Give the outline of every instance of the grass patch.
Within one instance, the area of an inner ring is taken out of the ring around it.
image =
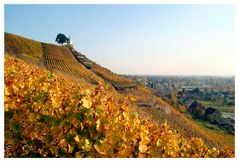
[[[222,106],[224,105],[215,102],[209,101],[198,101],[200,102],[206,107],[212,107],[217,109],[222,112],[235,113],[235,106],[226,106],[228,105]]]
[[[226,133],[224,131],[217,126],[206,121],[197,119],[194,119],[194,120],[197,124],[206,128],[207,129],[211,130],[215,132],[220,131],[218,132]]]

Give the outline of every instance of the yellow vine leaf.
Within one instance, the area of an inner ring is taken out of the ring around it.
[[[101,125],[100,120],[99,118],[96,122],[96,129],[99,133],[100,129],[100,123]]]
[[[98,153],[102,154],[103,155],[107,154],[106,153],[100,150],[99,146],[95,144],[94,147]]]
[[[157,147],[161,147],[162,146],[161,139],[158,139],[156,143]]]
[[[82,156],[81,152],[79,150],[78,153],[77,151],[75,155],[76,157],[77,158],[81,158]]]
[[[60,146],[64,148],[68,147],[67,146],[67,143],[65,139],[62,139],[60,142]]]
[[[17,88],[17,85],[16,87],[13,83],[12,87],[14,91],[14,93],[16,93],[20,90]]]
[[[68,146],[68,153],[72,153],[74,149],[74,147],[72,147],[69,143]]]
[[[147,145],[150,141],[149,137],[145,136],[140,142],[141,145]]]
[[[5,84],[4,89],[4,95],[6,96],[10,96],[11,94],[9,91],[7,86]]]
[[[86,108],[90,108],[92,104],[91,101],[87,100],[85,97],[81,100],[82,102],[82,106],[84,106]]]
[[[139,150],[141,153],[145,153],[147,150],[148,149],[146,145],[139,145]]]
[[[34,113],[33,113],[29,115],[29,120],[32,122],[36,120],[37,115]]]
[[[125,112],[123,112],[123,115],[126,120],[129,120],[129,114]]]
[[[77,134],[74,139],[76,140],[74,141],[80,142],[79,136]]]
[[[89,151],[90,150],[92,145],[87,138],[86,140],[85,138],[85,145],[81,147],[86,151]]]

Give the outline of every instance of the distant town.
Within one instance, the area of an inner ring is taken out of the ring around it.
[[[216,125],[224,130],[228,133],[234,133],[235,107],[235,80],[234,76],[229,76],[225,77],[221,76],[141,76],[137,75],[133,76],[126,76],[134,80],[139,84],[152,90],[154,94],[160,97],[170,104],[174,106],[179,112],[186,114],[190,114],[194,119],[198,119],[205,120],[211,123]],[[208,114],[210,111],[210,119],[208,119]]]

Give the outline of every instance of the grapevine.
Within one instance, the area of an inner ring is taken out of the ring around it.
[[[5,54],[4,85],[4,110],[5,116],[4,135],[5,139],[4,143],[5,157],[234,157],[234,153],[228,149],[219,150],[215,148],[209,148],[201,138],[194,137],[190,139],[184,138],[179,132],[170,129],[166,121],[161,124],[155,123],[148,118],[143,119],[131,109],[131,105],[127,98],[108,91],[105,85],[101,84],[97,87],[90,86],[85,84],[77,84],[66,78],[53,74],[46,70],[41,69],[9,56]]]

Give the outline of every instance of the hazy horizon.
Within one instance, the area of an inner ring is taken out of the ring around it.
[[[5,5],[5,31],[37,40],[56,44],[55,40],[57,33],[63,33],[71,37],[75,48],[80,51],[92,60],[118,74],[131,75],[145,75],[200,76],[234,76],[235,74],[234,13],[234,5],[184,5],[179,5]]]
[[[235,75],[177,75],[163,74],[122,74],[120,75],[133,76],[167,76],[172,77],[170,76],[175,77],[235,77]]]

